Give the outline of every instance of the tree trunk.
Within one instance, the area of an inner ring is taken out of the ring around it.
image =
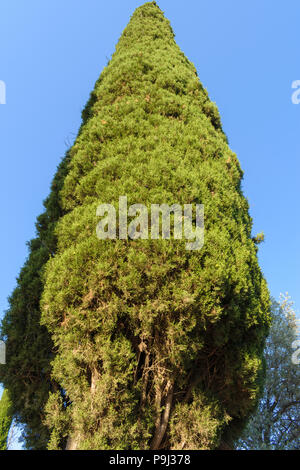
[[[69,436],[67,440],[66,446],[65,450],[77,450],[78,445],[79,441],[79,436]]]
[[[157,450],[159,447],[165,434],[168,425],[173,397],[173,392],[174,388],[170,381],[169,380],[167,387],[168,390],[166,399],[165,408],[165,409],[162,415],[163,416],[159,415],[155,433],[153,440],[151,444],[151,450]]]

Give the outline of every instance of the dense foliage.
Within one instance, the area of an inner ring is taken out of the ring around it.
[[[256,402],[262,378],[262,352],[269,321],[269,295],[255,256],[260,239],[252,238],[248,205],[241,191],[242,172],[235,154],[229,149],[217,109],[200,83],[195,69],[176,45],[171,27],[153,1],[137,9],[122,36],[111,61],[101,75],[82,114],[83,121],[76,141],[58,168],[43,214],[37,219],[37,237],[29,243],[29,256],[20,274],[1,327],[1,338],[6,341],[7,364],[0,367],[0,378],[12,399],[12,415],[23,425],[26,447],[37,449],[67,448],[106,449],[143,449],[154,448],[205,449],[227,446],[242,426]],[[128,204],[143,203],[149,208],[154,203],[205,204],[205,244],[201,251],[187,251],[183,240],[99,240],[96,236],[96,208],[101,203],[112,203],[117,207],[121,195],[128,195]]]
[[[51,368],[50,363],[53,358],[53,346],[50,335],[45,327],[40,325],[40,300],[43,287],[41,276],[45,264],[56,249],[56,240],[53,229],[57,220],[62,214],[58,196],[66,172],[68,157],[68,153],[59,166],[53,181],[50,195],[44,203],[46,211],[38,217],[36,227],[38,236],[28,243],[29,255],[17,280],[17,285],[9,300],[10,307],[6,313],[2,322],[1,333],[1,338],[6,341],[6,364],[0,366],[0,380],[9,392],[12,402],[13,414],[16,420],[23,428],[23,437],[26,448],[45,449],[49,438],[49,431],[43,422],[44,416],[44,407],[47,401],[50,390],[58,390],[58,386],[51,378]]]
[[[291,303],[288,298],[283,298],[280,304],[273,300],[272,305],[272,324],[265,348],[266,368],[266,378],[264,392],[256,412],[251,419],[236,447],[249,450],[300,450],[300,366],[292,361],[295,350],[292,345],[297,337],[296,316]]]
[[[7,390],[4,390],[0,401],[0,451],[7,450],[7,441],[10,428],[12,421],[12,404]]]
[[[64,212],[56,226],[57,250],[46,266],[42,299],[42,322],[51,334],[56,353],[53,363],[53,379],[64,390],[51,393],[47,406],[47,425],[52,429],[49,449],[60,448],[69,436],[67,448],[88,449],[208,449],[229,444],[255,405],[259,392],[263,369],[262,353],[269,322],[269,294],[258,264],[256,240],[251,238],[251,221],[246,200],[241,191],[242,172],[236,156],[230,149],[222,129],[218,112],[199,80],[195,68],[175,44],[173,30],[154,1],[137,9],[122,35],[111,60],[96,83],[83,117],[85,121],[70,153],[70,162],[59,200]],[[99,240],[96,235],[96,208],[101,203],[111,203],[118,209],[119,196],[128,196],[128,204],[143,203],[150,209],[151,204],[205,204],[205,245],[200,251],[187,251],[184,240]],[[69,406],[64,406],[65,393],[70,399]]]

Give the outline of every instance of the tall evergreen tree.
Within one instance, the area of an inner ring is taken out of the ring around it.
[[[0,401],[0,451],[7,450],[7,441],[9,432],[12,422],[12,404],[7,390],[4,390]]]
[[[60,392],[51,393],[47,406],[47,424],[51,430],[50,449],[59,448],[68,436],[68,449],[209,449],[230,445],[256,403],[263,373],[263,346],[269,323],[269,294],[257,260],[257,239],[251,239],[252,222],[248,212],[248,204],[241,190],[242,172],[236,155],[229,149],[216,107],[199,81],[195,68],[176,45],[170,24],[154,1],[137,9],[121,37],[111,60],[96,83],[85,112],[82,129],[70,152],[70,162],[60,195],[60,203],[65,214],[56,225],[57,250],[46,266],[42,299],[42,321],[51,334],[56,353],[53,363],[53,378],[70,398],[70,405],[66,407]],[[117,209],[120,196],[127,196],[129,205],[142,202],[150,211],[151,204],[205,204],[205,245],[200,251],[187,251],[183,240],[99,240],[96,235],[96,208],[102,203],[112,203]]]

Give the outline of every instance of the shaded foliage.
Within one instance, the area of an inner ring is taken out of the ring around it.
[[[58,389],[58,385],[51,378],[51,368],[50,364],[53,357],[53,344],[46,328],[40,324],[40,300],[43,287],[41,275],[45,264],[54,253],[56,248],[56,238],[54,234],[54,227],[58,219],[62,214],[58,195],[66,172],[68,157],[68,153],[59,166],[51,187],[51,193],[44,203],[46,211],[38,217],[36,225],[37,237],[28,243],[29,254],[17,280],[17,285],[9,300],[9,307],[3,319],[1,329],[1,337],[6,343],[7,356],[5,365],[0,366],[0,380],[9,392],[12,402],[12,411],[17,423],[23,428],[23,438],[28,448],[45,449],[50,436],[47,427],[43,424],[44,408],[50,390]]]

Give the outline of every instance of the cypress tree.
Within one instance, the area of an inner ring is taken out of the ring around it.
[[[2,326],[2,337],[7,340],[8,362],[1,369],[1,379],[11,392],[15,414],[26,426],[27,447],[44,448],[51,432],[48,448],[63,448],[68,437],[67,448],[88,449],[209,449],[225,446],[239,431],[256,403],[262,379],[263,361],[262,353],[269,322],[269,294],[257,261],[257,240],[251,238],[251,221],[246,200],[241,191],[242,172],[236,155],[229,149],[217,109],[200,83],[195,69],[176,45],[171,27],[156,4],[152,1],[137,9],[121,37],[111,61],[101,75],[82,114],[83,122],[76,141],[59,169],[46,205],[46,210],[37,223],[37,238],[30,243],[30,255],[20,275]],[[150,210],[151,204],[205,204],[205,245],[200,251],[187,251],[183,240],[99,240],[96,235],[96,209],[100,203],[111,203],[118,209],[119,196],[127,195],[129,205],[142,202]]]
[[[70,397],[70,406],[64,406],[60,392],[51,393],[47,406],[47,424],[51,430],[50,449],[58,448],[68,436],[68,449],[201,449],[224,448],[239,431],[256,403],[263,373],[263,346],[269,323],[269,294],[257,260],[256,239],[251,238],[252,223],[241,188],[242,172],[237,157],[230,149],[222,129],[218,110],[199,81],[195,68],[176,45],[170,24],[154,1],[137,8],[121,37],[111,60],[96,83],[84,116],[86,120],[70,152],[70,163],[60,196],[64,214],[56,225],[57,251],[47,264],[44,277],[45,285],[42,298],[42,321],[51,334],[57,353],[53,362],[53,378]],[[98,239],[95,230],[97,223],[96,210],[100,203],[111,203],[118,209],[119,196],[127,196],[129,205],[142,202],[150,211],[151,204],[205,204],[205,243],[201,250],[188,251],[183,240]]]

